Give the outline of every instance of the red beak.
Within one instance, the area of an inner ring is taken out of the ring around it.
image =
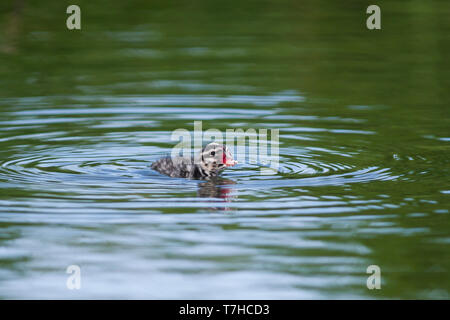
[[[226,157],[226,151],[224,147],[223,149],[223,164],[225,164],[225,166],[230,167],[235,165],[236,163],[237,165],[237,161],[235,161],[235,160],[231,158],[231,159]]]

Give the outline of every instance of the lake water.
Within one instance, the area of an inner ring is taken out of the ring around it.
[[[145,298],[242,299],[360,298],[369,299],[402,298],[450,298],[449,145],[450,141],[449,46],[449,4],[445,1],[381,2],[383,30],[371,31],[365,27],[367,1],[318,1],[301,2],[275,1],[212,3],[204,0],[196,3],[140,1],[78,1],[82,11],[82,31],[68,31],[65,25],[65,2],[25,2],[14,11],[12,1],[0,5],[0,298]],[[261,176],[259,164],[242,163],[225,171],[219,181],[211,182],[169,178],[150,170],[150,163],[169,153],[176,142],[170,140],[172,131],[181,128],[192,131],[194,121],[203,121],[203,129],[279,129],[280,171]],[[68,265],[81,267],[81,290],[69,290],[66,286]],[[366,283],[370,264],[381,268],[381,290],[368,290]]]

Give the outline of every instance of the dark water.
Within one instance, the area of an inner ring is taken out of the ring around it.
[[[65,10],[70,1],[14,1],[0,3],[0,298],[276,298],[450,298],[449,152],[450,133],[449,82],[449,4],[445,1],[378,2],[382,10],[382,31],[368,31],[365,26],[367,1],[319,1],[300,2],[272,1],[216,3],[209,1],[183,3],[175,1],[78,1],[82,11],[82,31],[67,31]],[[202,120],[204,129],[280,128],[280,168],[277,174],[261,175],[258,164],[243,163],[228,170],[215,183],[163,177],[148,168],[151,162],[168,153],[175,144],[170,138],[172,131],[181,127],[192,131],[195,120]],[[81,290],[66,289],[66,267],[78,264],[82,274]],[[382,290],[367,290],[367,266],[379,265],[382,277]]]

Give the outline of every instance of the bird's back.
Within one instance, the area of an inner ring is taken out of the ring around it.
[[[201,173],[198,165],[194,163],[193,158],[188,158],[178,157],[174,158],[168,157],[160,159],[152,164],[151,168],[163,174],[167,175],[171,177],[190,178],[200,178],[202,174]]]

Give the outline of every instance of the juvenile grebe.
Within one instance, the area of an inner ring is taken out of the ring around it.
[[[197,179],[203,179],[217,176],[221,171],[227,167],[234,166],[237,162],[233,157],[231,153],[227,147],[214,142],[209,144],[200,151],[199,163],[194,163],[194,158],[174,157],[176,158],[168,157],[163,158],[151,164],[151,168],[163,174],[173,177]]]

